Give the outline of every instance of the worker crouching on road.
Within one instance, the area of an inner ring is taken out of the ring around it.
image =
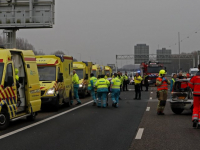
[[[88,89],[90,92],[94,102],[93,105],[94,106],[96,106],[96,102],[95,89],[95,83],[97,82],[97,78],[93,76],[95,75],[92,73],[91,72],[91,76],[89,80]]]
[[[197,127],[200,128],[200,65],[199,63],[198,68],[199,70],[196,75],[192,77],[188,85],[189,85],[190,88],[193,89],[193,98],[194,96],[193,105],[193,116],[192,114],[193,127]]]
[[[157,91],[157,95],[159,102],[158,101],[157,114],[160,115],[164,115],[164,113],[163,112],[166,104],[168,89],[168,84],[170,84],[170,82],[165,76],[166,73],[165,70],[160,70],[159,75],[159,76],[156,80]]]
[[[104,75],[101,75],[101,78],[98,80],[97,81],[95,85],[96,89],[97,88],[98,101],[98,105],[99,109],[101,106],[101,100],[103,100],[103,108],[106,108],[106,101],[108,90],[108,86],[109,88],[110,82],[108,80],[104,79]]]
[[[74,95],[77,101],[77,104],[76,105],[82,104],[81,103],[81,102],[79,98],[78,92],[79,84],[79,79],[78,75],[77,75],[75,70],[73,70],[73,76],[72,80],[74,89]],[[73,100],[71,100],[71,106],[73,104]]]
[[[140,75],[139,77],[139,73],[136,73],[135,78],[134,76],[135,86],[135,96],[134,100],[142,100],[141,99],[141,86],[140,88],[141,84],[142,79]],[[138,95],[140,97],[137,99]]]
[[[114,77],[111,82],[111,86],[110,89],[112,93],[111,98],[112,96],[113,105],[112,106],[117,108],[118,106],[119,101],[120,87],[121,83],[120,78],[119,80],[116,73],[114,73]]]

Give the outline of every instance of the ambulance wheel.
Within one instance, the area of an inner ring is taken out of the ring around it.
[[[8,113],[6,109],[2,108],[0,115],[0,130],[3,130],[7,128],[10,122],[9,114]]]
[[[177,108],[172,108],[172,111],[176,114],[181,114],[184,110],[185,109]]]
[[[35,112],[31,113],[31,115],[27,117],[27,120],[32,121],[34,121],[36,117],[37,113],[38,112]]]

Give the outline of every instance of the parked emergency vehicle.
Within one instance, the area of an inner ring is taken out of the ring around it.
[[[101,75],[102,71],[100,65],[96,64],[94,65],[92,65],[92,72],[96,78],[97,77],[99,76],[97,75]]]
[[[107,66],[105,66],[105,75],[108,73],[111,77],[112,71],[111,67]]]
[[[82,61],[84,62],[73,62],[73,67],[79,77],[79,87],[78,91],[79,95],[83,96],[84,97],[89,94],[88,87],[88,85],[89,81],[92,68],[92,62],[86,62]]]
[[[37,68],[36,59],[34,54],[32,50],[28,50],[6,49],[0,49],[0,129],[4,129],[8,126],[10,121],[14,121],[19,119],[23,117],[27,117],[27,119],[34,120],[36,116],[38,111],[40,111],[41,107],[41,102],[40,89],[38,72]],[[18,69],[18,73],[14,71]],[[16,79],[17,76],[17,81]]]
[[[42,106],[44,106],[48,104],[50,104],[56,112],[58,110],[60,105],[65,104],[69,106],[70,106],[70,101],[73,97],[73,86],[72,81],[73,61],[73,57],[69,56],[57,55],[45,55],[41,56],[36,56],[37,63],[39,75],[41,94]]]
[[[141,63],[141,71],[143,74],[142,73],[142,77],[145,72],[149,77],[149,81],[148,79],[149,84],[155,84],[156,82],[156,78],[158,77],[159,73],[160,70],[163,69],[163,65],[161,64],[157,61],[147,61],[149,62],[145,62]]]

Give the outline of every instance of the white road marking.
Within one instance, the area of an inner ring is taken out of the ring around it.
[[[127,89],[130,91],[134,91],[136,89]]]
[[[45,119],[40,121],[24,127],[8,133],[1,136],[0,135],[0,140],[7,137],[20,132],[35,126],[43,123],[58,117],[62,115],[66,114],[72,111],[80,108],[93,102],[94,101],[90,101],[86,103],[71,109],[58,114]]]
[[[150,100],[152,100],[152,97],[150,97]]]
[[[152,91],[151,93],[153,93]]]
[[[147,106],[146,111],[150,111],[150,107],[148,107]]]
[[[143,135],[144,128],[139,128],[139,129],[135,138],[136,139],[141,139],[142,137],[142,133]]]

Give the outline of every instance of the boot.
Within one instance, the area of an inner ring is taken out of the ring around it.
[[[195,119],[193,121],[193,127],[196,128],[197,127],[197,123],[199,126],[198,121],[199,120]]]
[[[77,105],[80,105],[81,103],[82,102],[77,102],[76,106]]]
[[[137,100],[137,98],[134,98],[134,100]]]
[[[96,102],[94,102],[92,106],[96,106]]]

